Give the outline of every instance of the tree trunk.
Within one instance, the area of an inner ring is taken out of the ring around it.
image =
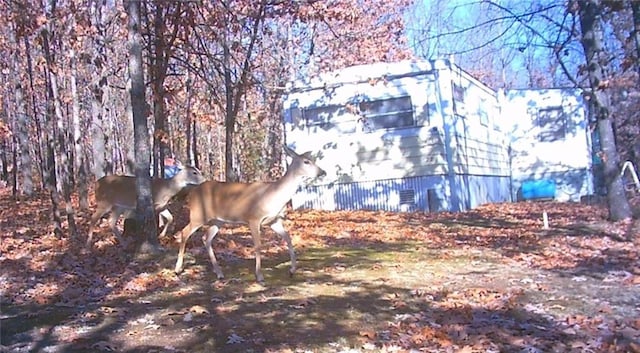
[[[2,138],[0,145],[0,162],[1,166],[0,175],[0,188],[5,187],[9,182],[9,175],[8,164],[9,162],[7,156],[10,150],[14,149],[13,148],[12,144],[6,142],[11,138],[8,136]]]
[[[234,137],[236,118],[234,102],[234,87],[231,70],[231,55],[227,41],[228,33],[226,29],[223,47],[224,75],[226,107],[225,112],[225,178],[227,182],[234,182],[238,180],[237,176],[234,169],[233,159],[234,153],[233,149],[234,143]],[[235,94],[239,94],[236,90]],[[235,89],[238,90],[239,86]]]
[[[186,84],[186,111],[185,115],[186,127],[186,149],[187,163],[192,166],[199,168],[199,165],[197,160],[196,141],[196,127],[195,120],[191,116],[191,97],[192,91],[190,87],[192,82],[188,71],[187,73]]]
[[[111,163],[109,170],[117,174],[135,174],[135,152],[133,148],[128,148],[124,149],[123,145],[128,145],[127,134],[134,131],[133,120],[129,118],[124,126],[113,113],[107,110],[106,113],[110,135],[107,142],[110,148],[111,157],[110,159]],[[126,108],[127,116],[131,118],[133,113],[130,98],[126,103]],[[127,90],[131,90],[130,79],[127,83]]]
[[[108,170],[113,170],[113,161],[107,162],[107,114],[108,80],[105,65],[108,61],[105,44],[107,41],[104,34],[107,20],[104,9],[106,2],[94,2],[91,7],[92,21],[96,30],[97,37],[95,43],[99,44],[94,49],[92,60],[91,60],[94,77],[90,87],[91,91],[91,127],[90,131],[91,135],[91,140],[93,164],[92,174],[96,180],[106,175]]]
[[[147,109],[145,97],[145,86],[143,72],[141,27],[140,6],[140,0],[128,0],[126,4],[128,16],[128,42],[130,50],[129,57],[130,94],[134,128],[135,166],[137,201],[136,209],[138,230],[138,237],[142,242],[137,249],[142,252],[153,252],[158,246],[156,217],[154,212],[151,191],[151,182],[149,170],[151,155],[147,122]]]
[[[190,140],[189,157],[189,161],[190,165],[197,167],[195,168],[200,168],[200,161],[198,157],[199,153],[198,154],[197,133],[197,125],[195,120],[191,119],[187,128],[190,133],[189,140]]]
[[[13,151],[12,158],[13,162],[12,179],[12,196],[16,199],[17,199],[18,193],[17,187],[18,183],[17,171],[18,159],[18,147],[17,149],[18,143],[17,139],[14,135]]]
[[[640,1],[629,1],[631,5],[633,21],[633,31],[632,33],[634,41],[636,52],[636,56],[635,65],[637,70],[640,78]],[[635,140],[632,147],[632,154],[634,161],[635,167],[640,167],[640,136],[636,136]]]
[[[104,105],[104,92],[107,82],[106,77],[101,77],[98,81],[92,88],[93,93],[91,96],[91,119],[92,151],[94,164],[93,165],[93,174],[96,180],[106,175],[106,139],[104,131],[105,127],[104,126],[105,112]],[[100,66],[97,71],[101,71]]]
[[[68,231],[69,236],[73,238],[77,237],[77,229],[75,223],[75,210],[73,206],[71,197],[72,191],[71,177],[72,163],[69,159],[69,152],[67,149],[69,145],[66,133],[67,129],[65,125],[65,118],[62,112],[58,83],[57,74],[49,70],[52,99],[54,107],[54,112],[56,127],[54,130],[55,140],[55,144],[54,155],[58,157],[56,163],[57,169],[56,175],[57,187],[57,191],[62,193],[65,211],[67,217]]]
[[[53,156],[53,168],[48,171],[54,175],[55,184],[49,185],[55,188],[52,198],[57,203],[59,208],[60,192],[62,193],[65,211],[67,217],[68,227],[68,232],[70,237],[76,237],[77,233],[75,222],[75,211],[71,199],[71,163],[68,158],[69,154],[67,150],[68,142],[66,136],[67,128],[64,123],[64,117],[61,106],[58,82],[58,74],[55,68],[55,59],[50,47],[52,31],[49,27],[43,33],[43,46],[45,54],[46,70],[48,79],[49,105],[49,119],[53,122],[49,125],[55,127],[49,131],[53,144],[50,143],[49,149]],[[62,224],[56,219],[56,228],[62,229]],[[51,8],[55,8],[54,4],[50,4]],[[50,21],[48,26],[52,25]]]
[[[604,177],[607,188],[607,199],[609,207],[609,215],[610,219],[616,221],[631,217],[632,213],[626,196],[624,186],[620,174],[620,161],[617,153],[613,128],[613,124],[611,119],[600,119],[598,122],[598,131],[600,135],[600,141],[603,155]]]
[[[21,71],[18,60],[21,56],[17,53],[11,57],[14,72],[17,74],[13,75],[14,83],[14,94],[16,114],[17,137],[20,160],[19,166],[15,164],[16,172],[20,170],[21,180],[21,188],[16,185],[16,189],[21,190],[25,195],[29,196],[33,195],[32,161],[30,151],[31,145],[28,128],[29,124],[23,86],[18,73]],[[14,30],[9,30],[10,35],[10,39],[16,49],[18,47]]]
[[[234,153],[233,149],[234,143],[233,141],[234,137],[235,115],[234,117],[231,111],[227,110],[226,114],[225,123],[225,181],[230,182],[234,182],[238,180],[238,176],[236,174],[233,161],[234,159]]]
[[[158,176],[164,177],[164,158],[167,153],[173,153],[171,142],[170,124],[167,117],[165,103],[166,91],[164,86],[173,49],[182,26],[180,19],[182,12],[182,6],[181,2],[154,2],[155,7],[153,27],[153,54],[150,58],[150,70],[152,86],[154,121],[154,169]],[[172,29],[167,28],[168,23],[172,23]]]
[[[165,153],[164,142],[167,138],[164,99],[165,94],[164,83],[166,76],[166,59],[164,55],[165,51],[164,32],[165,27],[163,23],[165,19],[164,4],[156,1],[153,28],[154,37],[153,44],[153,57],[150,58],[150,66],[151,84],[153,99],[154,132],[153,137],[153,157],[154,175],[163,178],[164,176],[164,155]]]
[[[166,77],[165,73],[159,72],[161,68],[152,68],[151,71],[155,73],[152,85],[153,102],[154,130],[153,138],[154,144],[154,156],[153,160],[154,170],[154,176],[164,178],[164,160],[166,149],[166,142],[168,138],[166,127],[166,116],[164,100],[165,92],[164,85],[164,81]]]
[[[54,225],[54,232],[60,239],[63,235],[62,224],[62,216],[60,211],[62,201],[57,187],[58,183],[56,172],[56,164],[55,147],[56,143],[54,130],[56,129],[55,118],[52,100],[52,96],[49,83],[47,83],[48,92],[47,97],[47,111],[45,121],[45,133],[44,133],[46,152],[45,151],[44,181],[45,187],[48,191],[52,205],[52,218]]]
[[[72,126],[73,135],[72,139],[73,143],[73,167],[71,177],[78,191],[79,203],[80,209],[87,211],[89,208],[88,187],[87,172],[85,149],[81,137],[81,132],[82,128],[80,118],[80,100],[77,87],[77,77],[78,73],[77,66],[77,60],[75,50],[70,50],[71,70],[71,77],[70,81],[72,97]]]
[[[636,52],[636,69],[640,75],[640,2],[635,0],[631,0],[633,1],[629,1],[631,6],[632,11],[633,23],[633,29],[632,34],[635,46]]]
[[[34,84],[34,78],[33,61],[31,53],[31,47],[29,39],[25,37],[24,40],[25,50],[27,62],[27,68],[29,79],[31,94],[31,112],[34,122],[36,132],[37,140],[35,151],[36,156],[36,160],[38,163],[38,168],[41,178],[42,187],[46,189],[46,179],[45,175],[46,164],[47,164],[44,150],[47,148],[44,145],[46,139],[42,127],[42,122],[39,115],[36,102],[37,102],[36,91]]]
[[[268,165],[270,173],[269,177],[272,180],[281,176],[282,156],[282,149],[281,147],[284,143],[284,121],[279,117],[283,116],[283,106],[282,101],[283,91],[279,90],[275,90],[266,95],[269,102],[269,113],[266,119],[268,119],[270,128],[267,137],[267,147],[270,151]],[[290,76],[286,73],[287,69],[284,65],[280,68],[281,74],[276,80],[276,87],[284,87],[286,84],[286,79]]]
[[[607,197],[609,209],[609,218],[614,221],[630,218],[632,214],[624,189],[620,174],[619,157],[616,148],[612,121],[610,117],[610,94],[607,88],[610,77],[606,71],[608,55],[603,48],[603,40],[604,32],[602,27],[601,8],[600,0],[578,0],[580,21],[582,36],[581,41],[586,57],[587,73],[591,89],[591,105],[595,117],[597,118],[603,156],[605,184],[607,188]]]
[[[10,152],[11,154],[11,158],[12,168],[10,174],[7,168],[7,172],[7,182],[11,184],[12,194],[13,199],[17,199],[18,192],[17,191],[17,172],[16,167],[18,158],[17,153],[17,139],[15,135],[11,138],[11,142],[10,144],[11,148]],[[9,162],[7,158],[6,164],[7,162],[7,167]],[[8,178],[11,177],[11,180]]]
[[[229,28],[225,28],[225,33],[223,47],[223,55],[224,75],[226,99],[225,126],[226,130],[225,139],[225,169],[227,181],[238,181],[238,176],[234,168],[234,153],[233,149],[234,143],[233,139],[234,137],[236,121],[242,99],[244,97],[247,87],[247,82],[251,69],[251,59],[260,28],[263,20],[266,7],[266,2],[261,0],[253,25],[249,43],[245,53],[244,61],[240,69],[240,77],[234,82],[232,78],[231,54],[228,41],[230,32]]]

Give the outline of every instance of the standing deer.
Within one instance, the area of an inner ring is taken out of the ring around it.
[[[135,210],[137,202],[135,188],[135,176],[109,175],[101,178],[96,183],[95,196],[97,208],[91,219],[87,246],[91,246],[94,231],[99,222],[106,213],[111,211],[109,221],[112,232],[121,241],[121,233],[116,226],[117,221],[121,215],[129,216]],[[163,228],[160,237],[164,236],[174,218],[167,208],[170,200],[187,186],[201,184],[206,180],[198,169],[194,167],[187,166],[181,170],[173,177],[169,179],[154,178],[151,185],[152,197],[155,211],[159,213],[159,226]]]
[[[269,225],[287,244],[291,260],[290,275],[296,271],[296,257],[290,237],[282,224],[281,213],[286,205],[303,181],[325,175],[325,171],[320,168],[312,161],[310,152],[299,155],[285,145],[284,150],[292,159],[287,171],[279,180],[272,182],[241,183],[208,181],[193,188],[189,193],[187,204],[190,211],[190,221],[177,236],[180,246],[175,272],[179,274],[183,269],[183,260],[186,244],[190,236],[203,226],[207,226],[205,246],[218,279],[225,278],[218,263],[212,248],[212,242],[223,223],[248,223],[254,243],[255,257],[255,276],[257,281],[262,283],[264,278],[261,272],[261,225]]]

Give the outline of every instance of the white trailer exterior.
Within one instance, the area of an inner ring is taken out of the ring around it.
[[[555,199],[561,201],[580,201],[581,196],[594,194],[593,166],[592,161],[593,152],[587,105],[581,89],[542,89],[538,90],[508,90],[501,101],[504,126],[511,146],[512,196],[513,200],[522,200],[522,183],[539,180],[550,180],[556,185]]]
[[[294,208],[339,209],[369,209],[399,211],[423,210],[428,211],[458,211],[472,208],[484,203],[511,201],[511,175],[508,150],[509,140],[501,129],[503,125],[498,94],[447,60],[409,61],[356,66],[323,76],[311,82],[296,82],[285,100],[285,131],[287,144],[298,151],[314,151],[320,166],[327,171],[327,176],[300,190],[292,199]]]

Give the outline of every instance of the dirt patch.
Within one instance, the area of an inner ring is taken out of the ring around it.
[[[177,251],[170,238],[165,240],[166,252],[143,260],[129,256],[104,227],[94,250],[83,252],[81,239],[59,239],[47,231],[47,223],[38,224],[37,212],[46,212],[43,201],[31,200],[18,207],[5,196],[2,200],[2,239],[0,263],[1,315],[0,337],[3,352],[77,352],[96,351],[141,352],[517,352],[633,352],[640,347],[640,267],[636,245],[627,239],[626,224],[607,224],[604,210],[584,205],[532,203],[489,205],[464,213],[305,212],[290,212],[287,222],[299,254],[299,270],[293,278],[288,277],[289,263],[285,245],[273,234],[266,230],[263,264],[266,286],[255,284],[249,232],[243,227],[223,229],[215,246],[227,279],[217,282],[199,240],[190,243],[184,273],[177,277],[172,271]],[[552,229],[541,229],[541,211],[548,212]],[[24,213],[19,217],[11,213],[18,208]]]

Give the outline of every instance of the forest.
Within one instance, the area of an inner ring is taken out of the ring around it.
[[[640,166],[640,1],[569,0],[504,1],[442,0],[251,0],[0,0],[0,76],[4,83],[0,88],[0,351],[255,352],[411,352],[415,351],[494,352],[640,352],[640,313],[628,304],[640,299],[638,195],[629,176],[620,173],[624,161]],[[292,84],[356,64],[448,58],[493,89],[577,87],[588,93],[591,131],[597,134],[606,187],[601,203],[589,205],[548,202],[489,205],[458,214],[291,210],[284,223],[299,254],[299,270],[293,278],[286,275],[287,250],[271,230],[263,230],[264,283],[253,283],[251,231],[242,225],[222,229],[213,245],[229,277],[217,280],[208,265],[207,252],[189,242],[184,274],[171,271],[179,245],[172,235],[190,221],[180,196],[169,207],[176,219],[170,233],[160,235],[150,176],[164,179],[176,163],[195,167],[207,180],[247,182],[278,180],[286,172],[282,102]],[[123,192],[136,196],[135,224],[117,224],[126,233],[116,238],[104,225],[98,228],[93,247],[85,246],[96,206],[96,180],[111,174],[136,176],[136,184]],[[550,216],[550,228],[540,228],[541,215]]]
[[[602,146],[610,198],[617,194],[611,219],[630,218],[631,212],[622,194],[620,178],[615,177],[623,161],[639,162],[637,93],[640,14],[635,2],[536,1],[529,4],[503,4],[490,2],[400,1],[363,4],[357,1],[314,1],[210,2],[140,2],[140,9],[128,2],[81,2],[52,0],[47,2],[2,1],[5,18],[2,25],[3,80],[0,160],[2,164],[0,178],[16,197],[47,189],[53,205],[56,231],[76,234],[72,196],[78,195],[80,209],[87,209],[92,182],[106,174],[146,174],[149,162],[152,175],[163,175],[165,157],[177,158],[184,164],[196,166],[212,179],[248,181],[271,180],[282,174],[282,98],[291,82],[352,65],[416,58],[454,58],[455,62],[494,89],[579,87],[592,90],[593,130],[598,130]],[[134,91],[141,102],[134,105]]]

